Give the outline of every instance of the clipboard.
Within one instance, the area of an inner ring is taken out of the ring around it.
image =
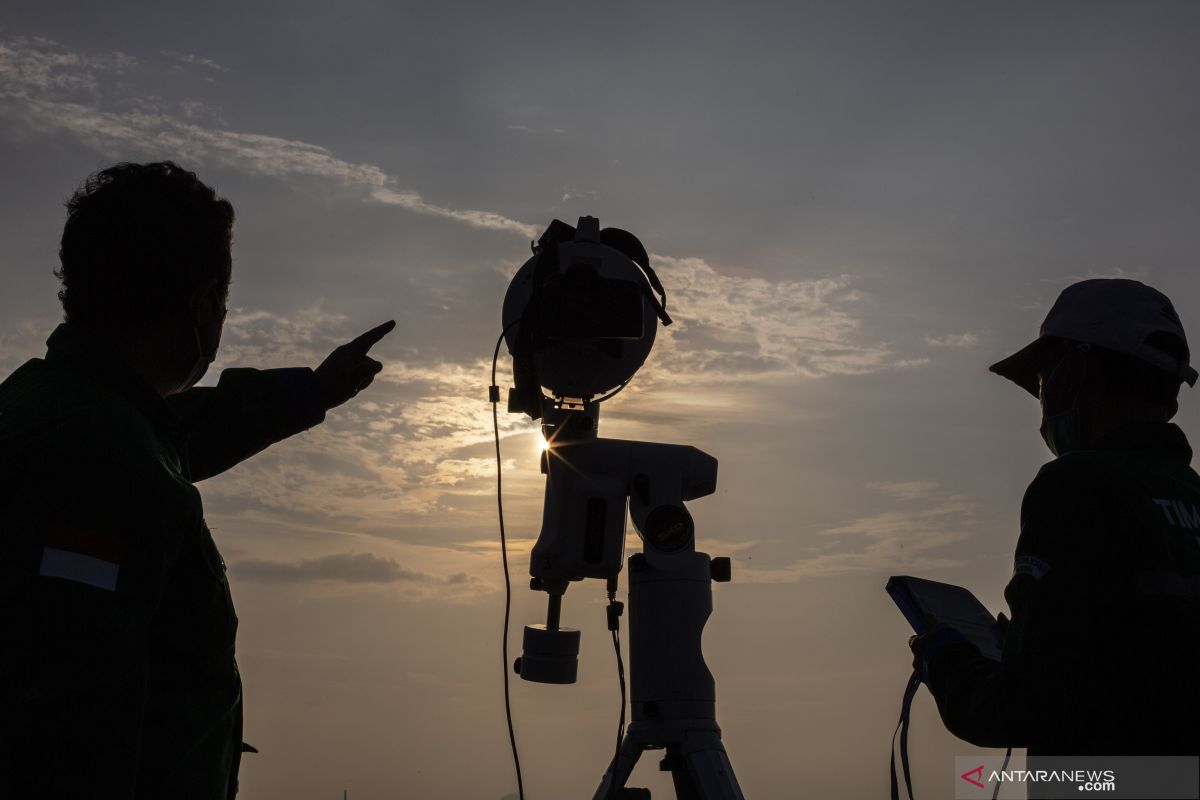
[[[1001,660],[1003,637],[996,619],[971,592],[962,587],[910,576],[893,576],[887,581],[886,590],[916,633],[920,635],[929,631],[931,618],[955,630],[977,648],[982,655],[997,661]]]

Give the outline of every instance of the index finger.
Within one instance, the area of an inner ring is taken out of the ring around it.
[[[390,320],[360,335],[348,344],[348,348],[365,354],[372,346],[382,339],[385,335],[393,330],[396,324],[395,320]]]

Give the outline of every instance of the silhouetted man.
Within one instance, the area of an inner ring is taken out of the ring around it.
[[[192,388],[213,361],[219,345],[231,275],[232,206],[189,172],[167,163],[120,164],[91,176],[70,200],[60,251],[64,322],[51,334],[45,359],[31,359],[0,384],[0,798],[227,798],[236,794],[242,727],[241,684],[233,654],[237,623],[222,561],[203,519],[201,500],[193,482],[218,474],[272,444],[323,421],[325,413],[365,388],[382,367],[366,351],[395,325],[389,322],[340,347],[316,369],[225,369],[215,388]]]
[[[1056,458],[1042,467],[1024,496],[1013,576],[1004,593],[1011,610],[1000,663],[984,658],[944,627],[914,640],[916,659],[948,730],[964,740],[983,747],[1027,747],[1029,755],[1200,755],[1200,479],[1189,465],[1193,453],[1182,430],[1168,421],[1176,414],[1180,382],[1196,383],[1184,332],[1171,302],[1156,290],[1132,280],[1086,280],[1065,289],[1049,313],[1035,342],[990,368],[1041,399],[1041,435]]]

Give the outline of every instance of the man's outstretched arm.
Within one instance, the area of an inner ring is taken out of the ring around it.
[[[395,327],[395,321],[389,321],[336,348],[316,369],[292,368],[265,370],[234,368],[224,370],[216,387],[199,387],[168,397],[167,402],[186,422],[191,432],[187,450],[191,479],[198,481],[217,475],[281,440],[321,423],[327,411],[345,402],[367,387],[382,368],[382,364],[368,355],[369,349]]]

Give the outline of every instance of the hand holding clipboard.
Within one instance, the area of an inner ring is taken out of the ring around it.
[[[928,633],[935,624],[951,628],[977,649],[983,656],[1000,661],[1003,632],[1000,623],[972,593],[959,586],[908,576],[893,576],[888,581],[886,589],[917,635]]]

